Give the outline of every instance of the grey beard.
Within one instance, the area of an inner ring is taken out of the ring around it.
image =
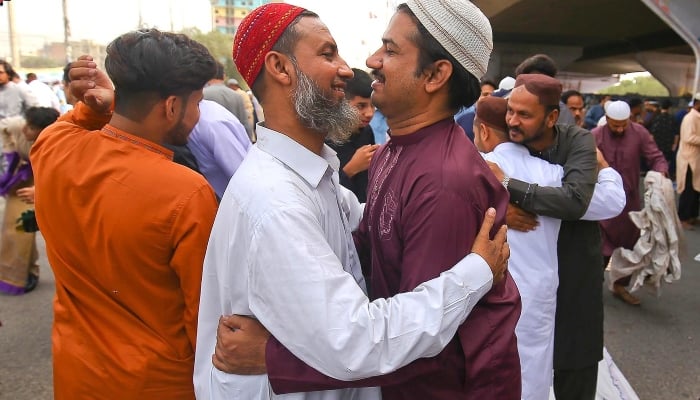
[[[359,115],[356,109],[350,105],[346,99],[336,103],[333,99],[326,97],[318,86],[306,75],[297,68],[298,84],[292,94],[295,110],[301,123],[308,128],[325,136],[326,139],[334,143],[341,144],[348,140],[359,121]]]

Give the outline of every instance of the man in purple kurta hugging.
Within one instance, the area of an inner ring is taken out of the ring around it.
[[[371,163],[366,207],[355,240],[365,270],[370,276],[371,298],[385,298],[413,290],[422,283],[438,276],[468,254],[488,207],[497,209],[497,228],[503,224],[509,196],[452,116],[459,108],[469,106],[480,96],[479,79],[485,74],[492,47],[491,27],[486,17],[471,2],[464,0],[412,0],[399,5],[382,39],[384,45],[367,59],[367,66],[374,70],[372,101],[387,118],[391,140],[377,151]],[[514,330],[520,314],[520,297],[512,277],[507,272],[504,280],[498,283],[481,299],[444,349],[436,356],[419,360],[384,376],[346,382],[324,376],[298,359],[272,337],[267,343],[264,364],[274,393],[302,392],[361,386],[381,386],[383,399],[483,399],[518,400],[521,394],[520,367]],[[252,364],[263,362],[245,354],[247,330],[231,331],[225,328],[218,331],[219,340],[213,364],[226,372],[240,373]],[[225,327],[237,329],[238,325],[224,318]]]

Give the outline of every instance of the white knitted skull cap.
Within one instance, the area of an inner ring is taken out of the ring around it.
[[[629,119],[631,112],[630,108],[627,102],[623,101],[608,101],[605,106],[605,110],[606,116],[613,120],[618,121],[623,121]]]
[[[493,49],[493,39],[491,26],[487,17],[470,0],[407,0],[406,4],[425,28],[469,73],[480,79],[486,74],[491,53]]]

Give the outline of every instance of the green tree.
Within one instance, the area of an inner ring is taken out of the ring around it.
[[[222,63],[227,77],[234,78],[238,80],[243,88],[247,89],[245,82],[238,71],[232,59],[232,54],[233,36],[216,31],[204,33],[197,28],[185,28],[180,32],[203,44],[208,49],[215,59]]]
[[[637,94],[646,97],[664,97],[669,96],[669,92],[656,78],[650,77],[638,77],[633,79],[623,80],[616,84],[599,91],[600,94],[621,95]]]

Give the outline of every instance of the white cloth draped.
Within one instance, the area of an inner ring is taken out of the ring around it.
[[[640,231],[640,237],[632,250],[621,248],[614,249],[608,268],[610,277],[609,284],[611,290],[614,282],[620,278],[631,276],[630,291],[633,292],[645,285],[658,296],[660,292],[661,280],[670,283],[681,278],[681,267],[680,256],[685,253],[683,233],[676,209],[676,199],[671,180],[654,171],[649,171],[644,180],[645,193],[644,198],[644,208],[640,211],[630,212],[629,216]]]

